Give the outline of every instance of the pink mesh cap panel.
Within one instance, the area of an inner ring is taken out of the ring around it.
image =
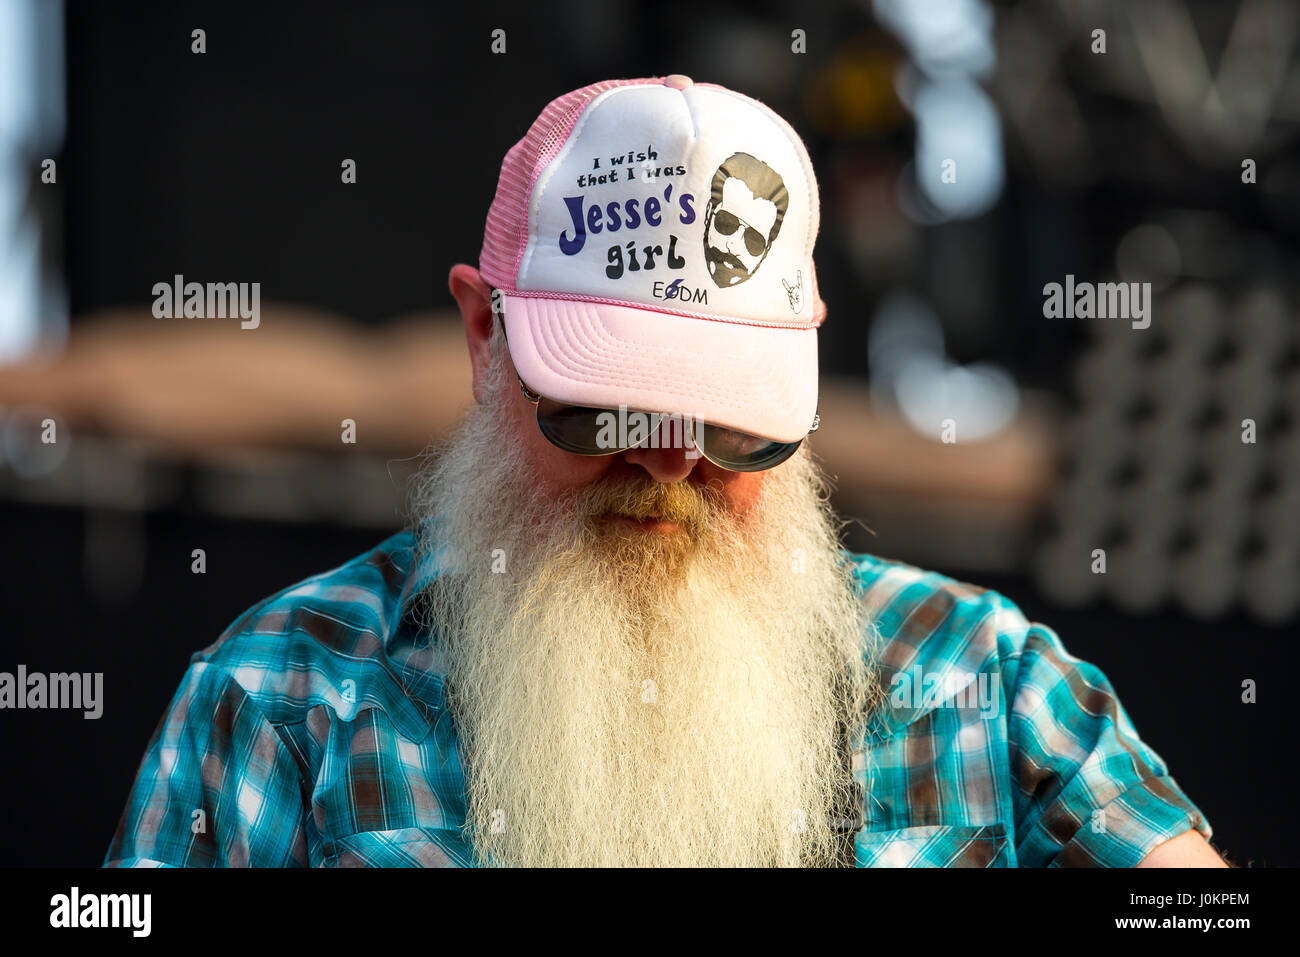
[[[607,90],[622,86],[662,83],[663,77],[600,81],[564,95],[548,104],[523,137],[507,153],[503,161],[495,195],[488,212],[479,265],[481,274],[492,285],[505,290],[515,291],[519,269],[528,239],[528,214],[531,195],[540,174],[559,152],[570,135],[581,113],[594,98]]]

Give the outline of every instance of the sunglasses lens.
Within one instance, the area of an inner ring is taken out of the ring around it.
[[[754,229],[747,227],[744,235],[746,247],[751,255],[757,256],[761,254],[766,246],[766,242],[761,233]]]
[[[537,404],[537,419],[540,430],[551,443],[568,452],[583,455],[604,455],[616,453],[640,444],[653,436],[658,428],[661,418],[659,414],[630,411],[621,414],[614,410],[567,405],[542,397]]]
[[[604,410],[561,404],[542,397],[538,403],[537,414],[538,425],[544,436],[553,444],[566,451],[582,455],[597,454],[600,450],[597,441],[601,423],[599,417]]]
[[[715,215],[714,220],[714,225],[718,232],[724,235],[730,235],[734,233],[739,225],[739,219],[734,215],[724,209],[719,209]]]
[[[743,472],[764,470],[776,466],[790,457],[800,447],[801,441],[782,443],[730,429],[695,422],[695,438],[697,443],[710,460],[730,470]]]

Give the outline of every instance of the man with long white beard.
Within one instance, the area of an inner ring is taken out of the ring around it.
[[[637,448],[609,458],[539,471],[536,459],[568,454],[524,440],[520,392],[501,334],[495,335],[479,403],[425,481],[419,513],[438,523],[427,560],[449,564],[428,588],[428,620],[435,623],[468,759],[470,811],[479,849],[501,860],[530,864],[799,864],[804,857],[829,863],[840,850],[835,817],[853,814],[851,777],[842,752],[840,722],[865,715],[875,690],[868,670],[870,623],[847,573],[817,472],[805,449],[764,476],[760,493],[735,472],[731,481],[684,448]],[[547,479],[580,482],[557,490]]]
[[[816,329],[825,316],[811,259],[818,223],[816,184],[804,146],[782,118],[749,97],[679,76],[597,83],[554,100],[504,160],[478,267],[456,265],[448,280],[466,326],[476,405],[419,476],[411,526],[364,555],[257,604],[194,660],[149,747],[105,863],[111,866],[593,865],[598,866],[1220,866],[1205,818],[1138,735],[1101,671],[1068,655],[1052,629],[1028,622],[1003,596],[898,562],[846,552],[805,438],[816,429]]]

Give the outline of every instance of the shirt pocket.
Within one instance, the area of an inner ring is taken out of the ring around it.
[[[885,831],[860,831],[855,838],[855,858],[858,867],[972,867],[981,868],[1010,866],[1007,837],[1004,825],[1000,822],[988,825],[925,825]]]
[[[396,829],[359,832],[337,839],[334,843],[332,853],[327,855],[322,866],[342,868],[361,867],[471,867],[466,847],[458,836],[442,829],[409,827]]]

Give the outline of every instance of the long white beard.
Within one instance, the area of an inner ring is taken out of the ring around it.
[[[715,866],[831,864],[843,850],[836,820],[856,813],[842,739],[856,740],[866,716],[882,697],[873,666],[878,639],[841,562],[835,521],[818,471],[805,448],[766,476],[758,502],[740,518],[699,484],[600,480],[558,500],[543,493],[502,413],[514,380],[495,342],[489,395],[419,478],[414,518],[436,530],[422,545],[422,558],[444,568],[423,596],[444,666],[465,760],[470,836],[484,863],[533,866]],[[676,535],[612,528],[595,517],[611,509],[629,515],[659,514],[686,526]]]

